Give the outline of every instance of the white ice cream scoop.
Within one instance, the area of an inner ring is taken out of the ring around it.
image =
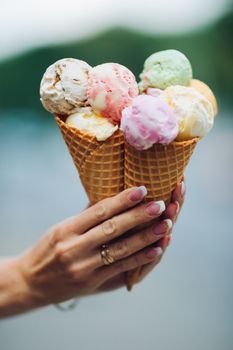
[[[41,101],[45,109],[52,113],[63,115],[68,115],[87,105],[87,97],[88,75],[91,68],[87,63],[81,60],[70,58],[65,58],[56,62],[48,67],[41,81],[40,90]]]

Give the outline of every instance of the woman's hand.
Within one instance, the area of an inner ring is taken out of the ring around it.
[[[183,178],[181,183],[177,185],[176,189],[172,193],[171,203],[167,207],[163,214],[162,213],[161,219],[170,219],[174,225],[175,221],[176,222],[184,201],[186,189],[184,181],[183,182]],[[167,248],[170,243],[172,235],[172,227],[163,238],[159,239],[153,246],[156,247],[160,247],[164,253],[160,257],[154,261],[142,266],[140,273],[136,282],[137,283],[141,282],[158,264],[161,260]],[[107,281],[101,287],[100,285],[99,291],[103,292],[104,291],[110,291],[120,287],[125,286],[125,274],[119,274],[111,279]]]
[[[136,267],[142,267],[141,279],[160,261],[169,240],[172,225],[183,202],[182,190],[184,183],[174,191],[172,203],[165,209],[163,202],[141,203],[146,193],[145,187],[128,189],[114,197],[106,199],[87,209],[78,216],[69,219],[51,228],[38,244],[21,256],[0,262],[0,316],[11,315],[52,303],[57,303],[71,298],[113,289],[125,285],[124,277],[126,272]],[[115,261],[112,265],[105,266],[100,253],[102,245],[109,243],[109,252]],[[151,226],[129,237],[125,236],[124,233],[150,221],[152,222]],[[160,222],[156,224],[152,221],[156,218],[160,218]]]
[[[24,284],[24,289],[21,294],[22,311],[52,303],[57,303],[75,297],[92,294],[100,290],[106,282],[127,271],[150,262],[158,262],[162,254],[162,248],[146,248],[156,242],[167,234],[171,224],[170,220],[164,220],[160,223],[152,226],[128,238],[124,237],[124,233],[141,224],[147,223],[160,216],[165,207],[163,202],[141,203],[146,193],[145,188],[136,188],[126,190],[114,197],[106,199],[87,209],[77,216],[71,218],[51,228],[38,244],[14,261],[23,278]],[[106,266],[101,257],[101,245],[108,243],[110,254],[115,260],[113,264]],[[19,304],[16,312],[20,312]]]

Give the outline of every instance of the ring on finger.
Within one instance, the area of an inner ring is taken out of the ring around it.
[[[103,244],[101,247],[101,251],[100,252],[101,258],[104,264],[105,265],[109,265],[115,262],[115,259],[111,256],[109,246],[107,244]]]

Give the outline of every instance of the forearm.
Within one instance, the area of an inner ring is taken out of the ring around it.
[[[23,312],[28,311],[36,307],[34,299],[27,284],[24,279],[20,269],[19,258],[9,258],[7,259],[0,259],[0,318],[3,317],[15,315]]]

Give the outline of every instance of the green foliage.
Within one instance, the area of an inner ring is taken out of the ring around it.
[[[0,64],[0,108],[25,107],[29,107],[42,110],[39,98],[39,86],[41,78],[46,68],[55,61],[64,57],[73,57],[85,60],[92,66],[105,62],[117,62],[125,65],[133,71],[137,77],[141,71],[143,63],[147,56],[156,51],[172,48],[178,49],[187,55],[193,65],[194,77],[201,79],[211,86],[216,94],[221,106],[221,101],[227,102],[233,106],[232,95],[233,67],[233,14],[230,14],[214,25],[197,32],[184,35],[174,36],[154,36],[135,31],[122,28],[114,28],[90,38],[76,42],[72,42],[60,45],[44,47],[31,51],[19,56],[15,57]]]

